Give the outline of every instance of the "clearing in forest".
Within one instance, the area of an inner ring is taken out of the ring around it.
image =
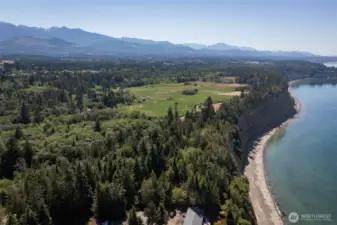
[[[128,90],[136,96],[136,101],[130,106],[122,106],[120,110],[130,112],[137,110],[143,113],[153,116],[162,116],[166,114],[169,107],[174,108],[175,103],[177,103],[178,111],[180,115],[184,115],[187,110],[192,110],[197,105],[201,104],[210,96],[214,103],[222,102],[227,100],[233,96],[233,94],[226,95],[225,93],[231,93],[235,92],[237,87],[243,86],[239,84],[223,84],[208,82],[193,82],[187,85],[182,83],[159,84],[129,88]],[[193,90],[197,89],[196,93],[188,95],[181,93],[185,90],[193,91]]]

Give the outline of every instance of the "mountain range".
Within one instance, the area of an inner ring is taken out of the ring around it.
[[[79,54],[94,55],[138,56],[217,56],[278,57],[289,57],[293,58],[306,57],[312,57],[316,55],[306,52],[293,52],[271,51],[261,51],[248,47],[242,47],[219,43],[212,45],[205,45],[194,43],[178,44],[174,44],[167,41],[156,41],[143,39],[124,37],[120,38],[116,38],[105,35],[85,31],[81,29],[73,29],[65,27],[52,27],[48,29],[34,27],[30,27],[22,25],[15,25],[8,23],[0,22],[0,53],[5,54],[18,54],[63,55]]]

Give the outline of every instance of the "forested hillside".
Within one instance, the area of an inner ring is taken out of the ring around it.
[[[96,63],[92,62],[90,66],[77,62],[62,62],[53,63],[21,63],[21,69],[1,74],[0,111],[0,172],[1,214],[8,225],[20,224],[25,225],[60,225],[85,224],[93,215],[98,223],[108,220],[122,219],[128,217],[129,224],[141,224],[135,215],[135,211],[144,211],[149,225],[167,223],[169,212],[179,208],[184,209],[189,206],[198,206],[205,210],[206,216],[219,225],[231,224],[252,225],[257,223],[248,196],[249,187],[248,180],[240,174],[240,157],[241,152],[238,124],[238,118],[245,112],[271,97],[288,90],[288,80],[280,75],[278,68],[236,66],[221,69],[209,63],[171,64],[160,62]],[[128,114],[118,111],[119,107],[137,100],[137,96],[128,91],[127,87],[166,82],[210,81],[224,82],[224,77],[234,77],[238,82],[248,84],[241,92],[241,96],[235,96],[223,103],[216,112],[210,97],[205,100],[200,110],[186,111],[184,119],[180,118],[176,106],[168,108],[165,117],[152,117],[135,111]]]

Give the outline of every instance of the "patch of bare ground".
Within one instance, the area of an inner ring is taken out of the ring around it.
[[[216,112],[220,107],[222,103],[220,102],[221,103],[217,103],[213,104],[213,107]]]
[[[223,102],[218,102],[220,103],[215,103],[214,102],[213,107],[216,112],[220,107],[222,103]],[[181,118],[180,116],[181,121],[184,121],[185,117],[186,116],[182,116]],[[200,106],[198,106],[197,111],[198,111],[202,110],[200,108]]]
[[[219,93],[219,95],[232,96],[240,96],[241,92],[239,91],[236,91],[232,92],[227,92]]]
[[[186,213],[179,210],[177,210],[171,214],[175,215],[174,216],[170,216],[170,217],[167,224],[170,225],[183,225]]]
[[[143,105],[141,104],[139,105],[132,105],[128,107],[128,108],[132,110],[136,110],[143,107]]]
[[[91,219],[89,220],[88,225],[98,225],[95,218],[91,217],[93,218],[89,218]]]
[[[246,84],[230,83],[222,83],[210,82],[206,82],[198,81],[200,82],[195,82],[200,86],[209,86],[224,87],[242,87],[247,86]]]

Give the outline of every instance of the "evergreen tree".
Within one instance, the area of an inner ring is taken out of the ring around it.
[[[235,219],[233,213],[231,209],[230,209],[226,218],[226,224],[229,225],[236,225]]]
[[[26,124],[30,123],[30,115],[28,107],[26,106],[24,102],[22,102],[20,109],[19,119],[20,123]]]
[[[40,106],[37,106],[34,111],[34,123],[38,124],[42,122],[43,120],[43,118],[41,114],[41,110]]]
[[[96,185],[95,192],[93,200],[92,211],[93,212],[97,222],[99,223],[101,222],[105,222],[100,220],[102,212],[101,214],[102,209],[100,196],[101,194],[101,190],[100,185],[98,182]]]
[[[174,105],[175,113],[175,118],[178,119],[179,117],[178,108],[178,104],[176,101]]]
[[[81,113],[83,110],[84,105],[83,104],[83,92],[80,90],[78,90],[78,92],[76,96],[77,103],[75,104],[77,104],[77,108],[81,109],[80,110]]]
[[[204,103],[204,109],[202,110],[203,112],[204,121],[206,121],[208,119],[213,119],[215,115],[215,111],[213,106],[213,102],[211,97],[208,97]]]
[[[34,153],[31,145],[28,141],[27,139],[24,145],[23,151],[25,162],[26,160],[27,167],[31,167],[33,157]]]
[[[7,149],[3,154],[1,158],[1,172],[0,177],[2,177],[2,176],[6,178],[11,179],[13,178],[16,167],[17,162],[20,156],[20,148],[18,144],[18,141],[13,137],[11,137],[7,143],[6,148],[7,146]]]
[[[38,217],[39,222],[41,222],[38,224],[45,225],[53,225],[51,216],[50,215],[48,208],[46,204],[43,204],[43,205],[40,210]]]
[[[94,131],[97,132],[101,132],[101,125],[100,120],[98,117],[95,122]]]
[[[155,222],[156,225],[166,225],[168,220],[168,215],[163,204],[160,204],[156,211],[156,215]]]
[[[20,224],[31,225],[36,225],[36,216],[34,212],[29,208],[27,208],[25,212],[20,218]]]
[[[19,140],[20,139],[23,137],[23,133],[20,126],[17,126],[15,132],[15,138]]]
[[[144,213],[147,217],[147,225],[153,225],[156,221],[157,212],[155,204],[151,201],[147,206],[147,208],[145,208]]]
[[[167,113],[167,120],[169,127],[172,123],[174,118],[173,113],[172,107],[170,106]]]
[[[18,220],[16,215],[10,214],[9,213],[8,218],[6,224],[7,225],[20,225],[19,221]]]
[[[128,214],[128,225],[143,225],[143,222],[141,218],[137,216],[135,207],[133,205],[132,207]]]
[[[69,110],[70,115],[71,114],[75,114],[76,112],[76,106],[73,100],[71,99],[69,103],[69,108],[68,106]]]
[[[111,220],[120,218],[125,216],[125,204],[124,195],[125,193],[120,184],[112,183],[108,184],[102,184],[104,185],[97,184],[93,203],[92,210],[94,213],[96,219],[99,223],[104,222],[107,220]],[[112,212],[111,209],[115,209]]]

